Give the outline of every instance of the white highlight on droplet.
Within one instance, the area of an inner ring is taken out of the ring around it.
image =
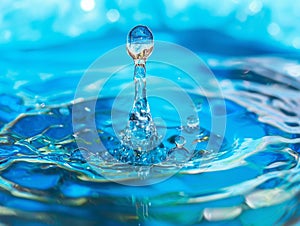
[[[120,16],[120,14],[118,10],[116,9],[110,9],[106,14],[107,19],[111,22],[115,22],[119,20]]]
[[[96,5],[94,0],[81,0],[80,5],[80,6],[82,10],[87,12],[91,11],[95,8],[95,4]]]

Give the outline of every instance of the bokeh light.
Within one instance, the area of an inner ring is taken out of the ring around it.
[[[42,3],[37,0],[28,0],[18,1],[2,0],[0,7],[0,44],[19,43],[26,43],[26,45],[45,45],[63,41],[67,39],[83,36],[87,38],[110,36],[112,33],[125,32],[131,27],[137,24],[146,24],[156,31],[161,31],[170,33],[209,30],[227,35],[235,39],[250,42],[258,42],[265,46],[295,49],[300,49],[300,27],[298,22],[300,18],[299,8],[300,2],[291,0],[283,1],[259,0],[239,0],[221,1],[187,0],[177,1],[165,0],[152,2],[142,1],[131,1],[78,0],[72,1],[46,0]]]

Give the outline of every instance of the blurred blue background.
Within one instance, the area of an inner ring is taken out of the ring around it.
[[[198,54],[209,66],[213,70],[217,67],[228,66],[232,64],[226,61],[241,62],[250,61],[264,66],[296,78],[300,77],[299,55],[300,45],[300,27],[299,23],[300,15],[300,2],[292,0],[229,0],[225,1],[213,0],[208,1],[200,0],[156,0],[152,1],[120,0],[111,1],[105,0],[22,0],[16,1],[2,0],[0,6],[0,88],[7,93],[13,92],[26,82],[32,91],[31,83],[56,78],[63,83],[60,87],[64,89],[70,83],[73,91],[84,71],[100,56],[119,45],[125,44],[127,34],[131,28],[139,24],[147,25],[153,32],[155,40],[168,41],[184,46]],[[73,73],[72,77],[65,75],[68,82],[62,80],[64,72]],[[35,91],[33,96],[40,96],[44,89]],[[24,92],[18,95],[24,96]],[[52,90],[54,94],[58,91]]]
[[[239,55],[287,51],[298,51],[300,47],[300,2],[292,0],[229,0],[225,1],[213,0],[179,0],[175,1],[167,0],[155,1],[117,0],[113,1],[97,0],[24,0],[20,1],[2,0],[0,6],[0,44],[2,49],[27,48],[41,48],[52,45],[63,44],[72,40],[92,40],[97,39],[97,48],[104,50],[124,43],[127,32],[134,26],[138,24],[148,25],[153,31],[156,39],[176,42],[190,48],[195,51],[209,52],[221,54]]]

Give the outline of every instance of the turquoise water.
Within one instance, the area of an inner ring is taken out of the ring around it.
[[[299,168],[300,136],[299,61],[297,55],[273,49],[262,51],[263,47],[248,48],[246,43],[219,38],[229,45],[216,54],[212,44],[209,51],[197,51],[204,48],[197,42],[184,42],[188,37],[179,33],[174,38],[184,43],[204,59],[215,75],[222,90],[226,106],[226,112],[218,109],[221,97],[212,95],[208,98],[190,89],[188,93],[195,102],[199,103],[198,114],[200,119],[199,138],[194,156],[181,167],[167,166],[176,174],[163,181],[143,186],[125,186],[132,181],[136,180],[136,176],[147,184],[147,175],[152,171],[146,168],[135,167],[133,174],[123,173],[127,170],[109,157],[105,159],[78,147],[72,121],[74,104],[86,110],[85,118],[91,117],[89,103],[94,100],[86,99],[74,100],[76,88],[86,69],[97,57],[116,45],[116,41],[122,44],[122,38],[97,40],[77,40],[62,45],[28,49],[24,48],[8,51],[1,55],[0,100],[0,223],[4,225],[63,225],[67,224],[82,225],[291,225],[299,220]],[[95,121],[101,138],[109,140],[111,122],[109,118],[115,97],[114,90],[109,86],[104,96],[100,96],[95,107]],[[149,100],[153,117],[164,116],[164,120],[169,126],[167,136],[171,138],[178,128],[175,114],[168,111],[169,105],[158,105],[155,99]],[[218,134],[210,134],[211,111],[218,112],[218,117],[227,119],[224,139],[218,141]],[[149,62],[148,73],[153,75],[163,71],[166,77],[174,80],[175,68]],[[122,76],[114,89],[133,78],[130,67],[118,73]],[[222,148],[218,151],[206,150],[207,140],[211,136],[216,136],[213,141]],[[80,133],[89,142],[89,124],[83,124]],[[163,178],[169,172],[165,167],[155,168]],[[117,106],[118,111],[128,114],[127,110]],[[174,146],[174,141],[169,140],[170,149]],[[155,90],[155,85],[149,86],[148,90]],[[95,170],[94,166],[100,166],[100,171]],[[269,52],[263,56],[261,52]],[[206,31],[208,36],[213,33]],[[128,98],[133,98],[129,92]]]

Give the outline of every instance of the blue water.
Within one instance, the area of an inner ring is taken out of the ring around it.
[[[136,180],[136,175],[144,177],[147,184],[148,169],[136,168],[137,174],[124,174],[122,166],[108,160],[103,161],[97,156],[79,148],[72,125],[72,112],[76,88],[86,69],[97,57],[119,44],[123,44],[126,35],[120,31],[114,40],[109,36],[91,40],[79,39],[59,45],[49,45],[45,47],[28,48],[24,47],[14,48],[1,55],[0,62],[0,164],[0,223],[4,225],[214,225],[291,225],[299,221],[300,214],[299,201],[299,173],[300,129],[299,115],[300,103],[299,58],[296,52],[281,46],[275,49],[265,45],[257,45],[249,46],[247,42],[236,40],[220,32],[198,29],[185,33],[170,33],[167,39],[190,48],[200,56],[212,70],[221,87],[226,105],[226,113],[221,110],[218,117],[225,117],[227,121],[224,139],[219,141],[220,151],[216,152],[205,149],[207,142],[205,137],[218,134],[210,134],[210,115],[212,110],[205,96],[189,91],[193,100],[202,104],[199,110],[201,140],[196,148],[195,155],[177,173],[169,178],[160,182],[143,186],[127,186],[126,183]],[[95,108],[97,125],[104,133],[99,132],[100,137],[107,139],[111,124],[109,117],[115,93],[112,88],[110,93],[106,93],[106,97],[100,97]],[[149,74],[159,71],[170,72],[166,76],[173,80],[175,71],[173,67],[165,67],[149,62],[148,67]],[[176,125],[172,113],[166,114],[167,109],[155,107],[151,105],[152,116],[164,115],[167,123]],[[217,112],[221,97],[212,95],[210,99]],[[89,106],[90,99],[75,100],[75,105],[84,107]],[[82,124],[83,136],[89,139],[89,125]],[[170,147],[174,146],[172,126],[168,135]],[[160,175],[168,174],[165,168],[160,168]],[[102,171],[95,171],[94,165],[101,167]],[[156,32],[158,37],[164,37],[165,33]],[[119,74],[126,76],[128,71],[125,70]],[[103,175],[110,175],[110,181]],[[128,73],[131,81],[132,73]],[[128,112],[120,107],[120,111]],[[88,109],[85,117],[89,117]]]

